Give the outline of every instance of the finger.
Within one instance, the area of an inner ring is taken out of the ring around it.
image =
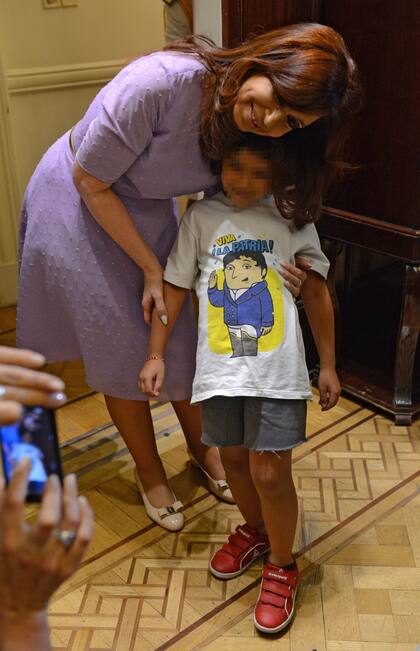
[[[5,481],[3,477],[1,475],[0,477],[0,514],[1,514],[3,506],[5,489]]]
[[[23,368],[15,365],[8,365],[0,362],[0,383],[6,385],[34,389],[51,392],[56,391],[63,391],[65,387],[64,382],[59,378],[51,374],[40,371]]]
[[[54,529],[58,528],[61,518],[62,493],[59,478],[55,475],[51,475],[48,480],[45,486],[42,502],[38,517],[34,528],[33,535],[35,543],[41,546],[45,544]]]
[[[145,374],[142,370],[142,372],[139,378],[139,383],[138,385],[142,392],[145,393],[146,383],[146,379]]]
[[[149,377],[147,373],[144,373],[144,374],[140,376],[140,387],[143,392],[147,395],[149,395],[150,390],[149,383]]]
[[[152,396],[153,396],[154,374],[150,374],[149,372],[145,378],[144,388],[145,387],[144,391],[147,395]]]
[[[335,406],[337,403],[339,399],[340,393],[338,392],[331,392],[330,397],[329,395],[329,400],[327,409],[329,409]]]
[[[78,497],[77,480],[75,474],[69,474],[64,479],[62,509],[62,514],[61,529],[64,530],[76,531],[80,522],[80,511]]]
[[[67,557],[70,566],[73,565],[74,570],[78,566],[93,536],[94,524],[94,519],[93,512],[86,497],[80,496],[78,499],[78,503],[80,514],[80,523],[77,532],[76,539],[69,551]]]
[[[299,269],[293,265],[291,265],[288,263],[282,263],[282,267],[281,274],[285,280],[296,286],[300,286],[306,278],[306,272]]]
[[[163,382],[163,374],[158,372],[155,377],[154,390],[154,396],[159,397]]]
[[[55,408],[65,403],[67,399],[66,394],[60,391],[51,393],[37,389],[26,388],[4,385],[5,392],[4,395],[8,400],[11,400],[21,404],[30,405],[38,405],[50,408]]]
[[[326,406],[328,405],[329,397],[329,393],[326,387],[324,386],[319,386],[318,384],[319,396],[319,403],[323,409],[321,410],[325,410]]]
[[[13,550],[17,547],[22,537],[26,494],[31,465],[30,459],[26,458],[17,465],[12,475],[10,482],[3,499],[3,509],[2,513],[3,519],[4,541],[4,548]]]
[[[150,326],[152,321],[152,315],[153,301],[152,296],[148,298],[144,299],[142,303],[144,319],[146,323]]]
[[[157,296],[156,298],[155,296],[155,306],[158,313],[158,315],[160,319],[164,325],[167,325],[168,321],[167,309],[162,297],[161,296]],[[165,320],[166,318],[166,322],[165,324]]]
[[[296,299],[298,297],[300,292],[300,288],[299,287],[292,284],[287,281],[285,281],[284,284],[285,286]]]
[[[39,368],[45,364],[45,357],[37,352],[25,349],[18,349],[4,346],[0,346],[0,364],[11,364],[31,368]]]
[[[297,257],[295,263],[296,261],[296,267],[306,270],[310,270],[312,267],[311,261],[301,257]]]
[[[23,410],[21,405],[17,402],[10,401],[0,402],[0,424],[5,424],[3,425],[14,423],[22,417]]]

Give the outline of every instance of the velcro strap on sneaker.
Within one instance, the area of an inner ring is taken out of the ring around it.
[[[279,582],[276,582],[265,580],[262,586],[262,591],[271,594],[280,596],[285,599],[291,597],[292,591],[289,586],[287,586]]]
[[[291,586],[292,588],[296,587],[297,583],[297,578],[290,572],[287,573],[282,571],[281,568],[278,572],[274,571],[270,568],[264,567],[263,578],[269,581],[273,581]]]
[[[240,547],[236,545],[232,545],[229,543],[225,543],[222,547],[221,551],[222,551],[228,554],[234,558],[236,558],[243,554],[243,549]]]
[[[249,548],[254,544],[253,540],[244,539],[239,533],[235,533],[230,536],[229,537],[229,543],[235,545],[241,549],[242,551],[246,551]]]
[[[247,531],[240,525],[239,524],[236,528],[236,533],[238,534],[250,542],[253,542],[256,536],[251,533]]]

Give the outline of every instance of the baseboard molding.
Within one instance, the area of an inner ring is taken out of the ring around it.
[[[7,84],[10,95],[16,95],[62,89],[105,84],[115,76],[128,61],[122,60],[117,60],[83,63],[79,64],[33,68],[10,69],[6,71]]]
[[[17,303],[18,292],[18,266],[17,261],[13,263],[5,263],[0,265],[0,307],[6,307]]]

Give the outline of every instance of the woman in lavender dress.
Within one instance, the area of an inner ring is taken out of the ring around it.
[[[285,214],[292,206],[313,220],[319,210],[321,181],[330,169],[325,157],[339,141],[337,134],[349,110],[355,71],[342,39],[331,29],[322,25],[304,24],[273,31],[232,50],[206,49],[188,42],[136,60],[125,68],[99,93],[75,129],[61,137],[44,155],[27,187],[22,212],[20,248],[20,292],[18,308],[18,344],[41,352],[48,361],[83,359],[89,385],[104,394],[109,412],[135,461],[149,515],[167,529],[180,529],[184,521],[168,483],[156,447],[148,399],[137,387],[137,376],[146,356],[151,312],[155,308],[164,322],[166,317],[162,294],[162,271],[177,232],[175,196],[213,188],[218,181],[210,166],[210,158],[221,159],[224,150],[248,132],[279,139],[279,161],[283,160],[276,193],[279,207]],[[194,367],[196,334],[191,303],[187,304],[177,322],[168,347],[165,400],[172,401],[193,456],[213,480],[211,487],[223,498],[232,501],[217,451],[201,444],[200,409],[189,404]],[[284,272],[293,292],[297,292],[305,273],[291,266]],[[311,78],[311,56],[324,62],[322,79]],[[300,140],[298,132],[312,129],[313,137]],[[305,168],[305,186],[301,184],[299,164]],[[308,155],[311,169],[299,155],[301,151]]]

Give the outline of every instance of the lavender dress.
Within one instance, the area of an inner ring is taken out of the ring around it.
[[[34,349],[44,354],[49,362],[83,359],[88,383],[96,390],[112,396],[133,400],[147,400],[137,387],[138,374],[146,354],[149,330],[143,319],[141,304],[143,285],[143,273],[92,217],[74,187],[71,174],[74,158],[67,133],[50,148],[40,162],[28,186],[24,199],[20,235],[20,292],[18,306],[18,345]],[[112,188],[126,206],[139,231],[164,266],[178,230],[174,196],[211,188],[217,182],[199,148],[199,118],[204,68],[194,56],[168,52],[149,55],[129,64],[99,93],[74,131],[72,138],[79,166],[98,179],[113,183]],[[187,301],[176,324],[167,349],[165,389],[161,399],[181,400],[190,396],[195,363],[196,331],[191,302]]]

